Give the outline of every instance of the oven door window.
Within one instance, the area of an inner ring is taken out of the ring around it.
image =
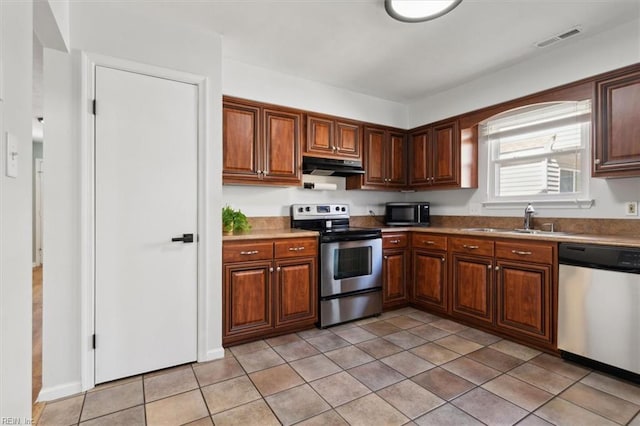
[[[372,249],[369,245],[364,247],[342,248],[334,250],[334,272],[333,270],[334,280],[339,280],[356,277],[370,275],[372,272]]]

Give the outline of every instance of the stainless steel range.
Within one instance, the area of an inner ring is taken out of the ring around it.
[[[320,231],[319,288],[320,311],[319,326],[325,327],[357,319],[380,314],[382,309],[382,242],[380,229],[349,227],[349,206],[345,204],[293,204],[291,208],[291,227]]]

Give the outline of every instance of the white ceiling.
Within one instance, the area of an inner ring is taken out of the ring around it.
[[[537,55],[561,45],[602,32],[640,17],[640,0],[465,0],[453,11],[438,19],[422,23],[401,23],[386,15],[382,0],[122,0],[106,3],[94,0],[96,6],[120,8],[122,13],[133,13],[145,18],[197,26],[223,35],[223,53],[225,57],[304,78],[398,102],[408,102],[471,80],[481,75]],[[580,35],[544,49],[534,47],[535,43],[576,26],[580,25],[583,31]]]

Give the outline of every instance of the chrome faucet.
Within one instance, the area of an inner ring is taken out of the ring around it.
[[[528,203],[527,207],[525,208],[524,215],[524,221],[523,228],[526,230],[532,229],[532,217],[535,213],[535,210],[531,204],[532,203]]]

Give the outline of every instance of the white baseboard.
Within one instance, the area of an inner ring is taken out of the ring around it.
[[[224,358],[224,349],[225,348],[221,347],[219,348],[211,349],[206,352],[206,356],[205,359],[202,359],[198,361],[200,362],[205,362],[214,360]]]
[[[82,387],[81,382],[72,382],[42,389],[39,394],[37,400],[39,402],[45,401],[49,401],[73,395],[82,392]]]

